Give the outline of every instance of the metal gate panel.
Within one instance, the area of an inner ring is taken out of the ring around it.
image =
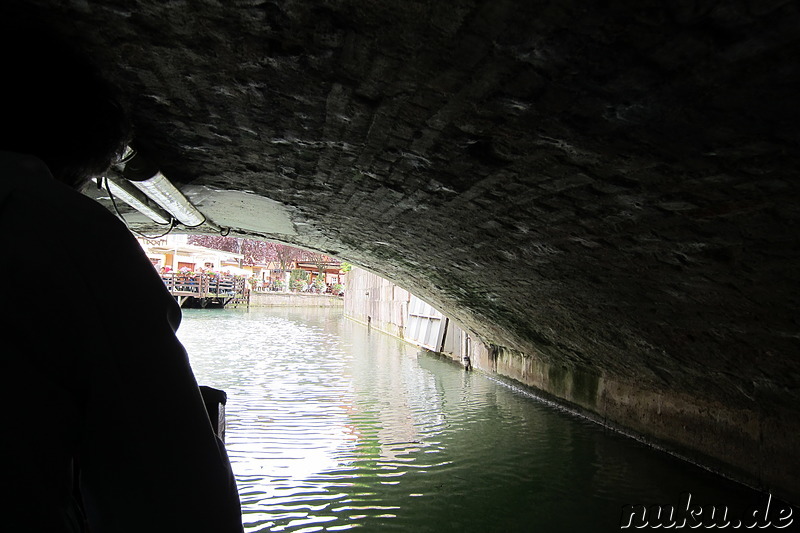
[[[445,322],[444,317],[440,312],[425,302],[415,296],[411,295],[409,305],[408,318],[406,334],[406,340],[433,351],[440,351],[442,340],[444,333]]]

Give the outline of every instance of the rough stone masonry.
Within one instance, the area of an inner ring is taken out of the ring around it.
[[[798,202],[800,90],[800,4],[788,0],[562,1],[516,0],[137,1],[32,0],[4,2],[3,10],[32,13],[72,39],[121,91],[134,121],[137,144],[174,183],[196,192],[200,208],[212,206],[214,194],[234,190],[210,217],[236,235],[273,239],[337,255],[384,276],[426,299],[493,347],[480,364],[561,397],[608,422],[658,440],[796,501],[800,499],[800,457],[797,440],[800,373]],[[271,225],[250,200],[268,199],[288,214],[290,231]]]

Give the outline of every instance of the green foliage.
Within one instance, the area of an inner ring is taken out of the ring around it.
[[[353,265],[347,262],[343,261],[341,263],[340,270],[345,273],[350,271],[351,270]]]
[[[290,279],[290,283],[299,280],[305,282],[309,279],[309,272],[301,269],[295,269],[291,271]]]

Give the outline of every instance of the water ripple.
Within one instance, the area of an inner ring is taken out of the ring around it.
[[[228,392],[226,444],[239,487],[246,532],[376,531],[457,532],[618,530],[620,506],[642,500],[669,503],[686,489],[730,499],[743,496],[715,477],[547,405],[521,389],[517,390],[477,372],[466,374],[456,366],[425,355],[392,337],[369,331],[326,310],[187,311],[180,332],[199,382]]]

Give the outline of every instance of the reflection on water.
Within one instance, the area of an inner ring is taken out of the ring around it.
[[[567,531],[619,531],[622,505],[631,504],[677,504],[680,494],[689,491],[698,500],[740,508],[761,502],[762,496],[542,403],[479,372],[465,373],[460,367],[418,351],[405,343],[342,318],[339,312],[326,309],[308,308],[285,310],[186,310],[180,332],[199,382],[227,391],[227,447],[239,486],[246,531],[340,531],[357,527],[364,531],[464,532]]]

